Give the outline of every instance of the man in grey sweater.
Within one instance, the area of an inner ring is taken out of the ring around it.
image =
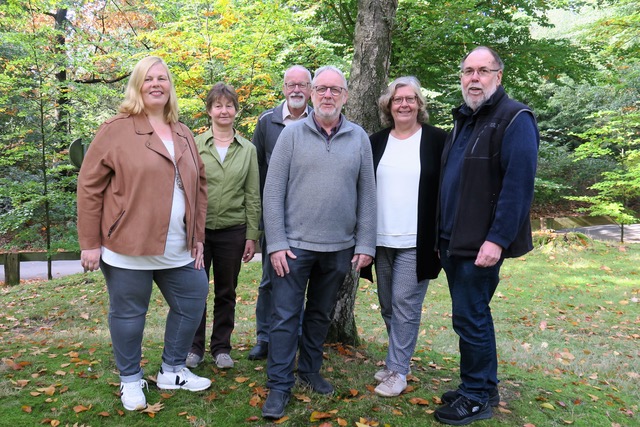
[[[296,379],[293,372],[298,347],[298,382],[321,394],[333,394],[333,386],[319,374],[322,364],[323,346],[330,324],[330,316],[339,288],[352,266],[357,270],[370,264],[375,254],[376,236],[376,195],[372,156],[368,136],[362,128],[348,121],[340,112],[348,96],[346,79],[339,69],[330,66],[317,69],[312,84],[313,113],[304,120],[288,126],[282,131],[271,157],[263,197],[263,213],[268,252],[274,270],[272,295],[273,309],[267,368],[269,395],[261,410],[264,418],[282,418]],[[298,341],[298,322],[303,314],[302,334]],[[304,316],[301,309],[306,295]]]

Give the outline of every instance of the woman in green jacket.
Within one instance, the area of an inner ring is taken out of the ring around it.
[[[206,99],[206,110],[211,119],[211,128],[196,138],[196,144],[205,167],[208,193],[208,205],[205,226],[204,261],[208,278],[213,266],[214,297],[213,324],[210,343],[210,351],[219,369],[233,368],[234,363],[230,355],[231,347],[230,339],[234,326],[237,281],[242,261],[249,262],[255,254],[255,242],[260,237],[259,222],[261,211],[259,188],[259,173],[256,150],[251,142],[237,134],[233,125],[239,106],[237,94],[232,86],[217,82],[209,92]],[[204,359],[206,320],[206,308],[186,362],[188,367],[195,367]]]

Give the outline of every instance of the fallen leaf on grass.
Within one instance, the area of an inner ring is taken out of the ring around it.
[[[323,412],[313,411],[310,417],[310,421],[313,422],[317,421],[322,419],[331,418],[332,415],[329,413]]]
[[[140,412],[147,413],[151,416],[160,411],[164,408],[164,404],[160,402],[155,403],[157,404],[146,405],[148,406],[143,410]]]
[[[73,409],[76,414],[90,410],[92,407],[91,403],[88,407],[87,407],[83,405],[77,405],[73,407]]]
[[[211,393],[204,397],[203,399],[208,402],[210,402],[216,399],[217,399],[217,394],[215,392],[211,392]]]
[[[311,402],[311,399],[307,396],[303,394],[294,394],[294,397],[298,400],[307,403]]]
[[[425,399],[416,397],[414,398],[409,399],[409,403],[416,405],[429,405],[429,401]]]
[[[103,417],[108,417],[111,415],[108,412],[104,411],[100,412],[96,415]]]
[[[246,421],[251,422],[259,421],[260,419],[259,417],[254,415],[255,416],[251,416],[246,419]]]
[[[344,427],[348,426],[348,422],[345,420],[341,418],[337,418],[337,420],[336,420],[339,426]]]
[[[27,413],[31,413],[32,412],[32,408],[31,406],[23,405],[21,408],[23,412]]]
[[[235,381],[239,383],[243,383],[249,380],[251,378],[245,377],[237,377],[236,376]]]
[[[52,396],[55,392],[55,388],[53,385],[45,388],[37,388],[37,391],[44,393],[45,395]]]
[[[350,389],[349,392],[350,396],[353,397],[357,396],[359,392],[357,391],[359,390],[354,389]]]
[[[539,405],[543,408],[544,408],[552,410],[555,410],[555,408],[553,404],[546,402],[544,402]]]
[[[599,400],[599,397],[596,396],[591,394],[588,394],[588,395],[591,399],[592,402],[595,402]]]
[[[499,408],[497,408],[500,413],[509,414],[513,413],[509,410],[503,407],[499,406],[497,407]]]
[[[274,420],[274,424],[281,424],[287,421],[290,418],[287,416],[285,416],[281,418],[275,421]]]

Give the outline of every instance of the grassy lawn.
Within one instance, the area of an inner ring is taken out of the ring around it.
[[[255,339],[255,303],[260,272],[259,262],[244,265],[240,280],[232,356],[237,366],[225,372],[218,370],[209,355],[195,373],[212,378],[213,386],[200,393],[159,391],[154,382],[160,362],[166,305],[158,291],[153,294],[144,341],[145,376],[149,383],[147,401],[152,405],[147,412],[124,412],[118,396],[119,381],[112,357],[107,322],[108,299],[102,275],[98,272],[71,276],[47,282],[30,282],[0,290],[0,364],[0,418],[5,426],[290,426],[439,426],[432,416],[442,393],[457,386],[457,339],[451,327],[449,296],[444,275],[431,283],[423,307],[422,325],[407,392],[394,399],[375,396],[373,375],[384,358],[387,336],[380,314],[374,285],[361,279],[356,306],[357,323],[363,343],[359,348],[327,346],[323,374],[336,386],[336,394],[325,398],[297,386],[285,418],[275,423],[261,419],[260,407],[267,394],[265,363],[246,360]],[[476,422],[473,426],[640,426],[640,245],[620,245],[550,237],[549,242],[524,257],[506,261],[502,270],[502,280],[492,304],[498,343],[501,403],[491,420]]]

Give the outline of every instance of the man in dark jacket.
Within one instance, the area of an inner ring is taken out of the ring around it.
[[[284,127],[308,116],[312,110],[308,103],[311,92],[311,73],[304,66],[294,65],[286,70],[284,74],[283,93],[285,97],[285,101],[276,107],[268,110],[260,115],[252,140],[257,150],[260,178],[261,197],[263,192],[269,161],[277,140]],[[261,242],[263,272],[256,304],[256,323],[257,343],[249,353],[248,358],[252,360],[266,359],[268,354],[268,346],[271,315],[271,283],[270,276],[271,266],[268,254],[266,252],[266,242],[264,238]]]
[[[500,267],[505,258],[521,256],[532,249],[531,227],[529,215],[533,194],[539,142],[539,134],[535,118],[530,108],[509,98],[501,85],[504,64],[495,51],[486,47],[477,47],[465,57],[461,65],[461,88],[465,104],[453,110],[454,128],[448,138],[443,150],[439,218],[439,249],[442,266],[447,276],[452,303],[453,328],[459,337],[460,365],[460,384],[458,390],[446,392],[442,397],[444,405],[435,411],[435,418],[444,424],[461,425],[492,417],[492,407],[499,403],[496,342],[490,303],[498,284]]]

